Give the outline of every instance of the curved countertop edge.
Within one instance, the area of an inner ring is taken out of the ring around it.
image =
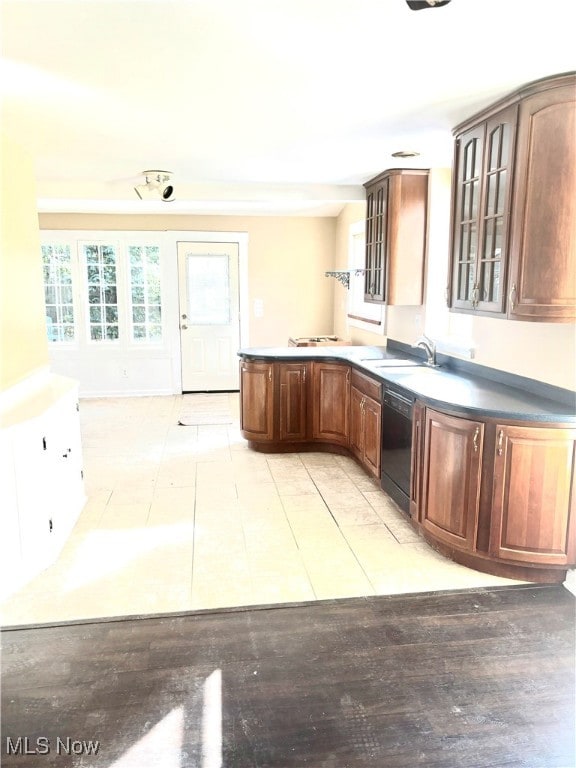
[[[319,361],[349,364],[362,373],[394,389],[407,390],[427,406],[470,418],[484,418],[545,423],[563,424],[570,428],[576,425],[576,412],[571,412],[567,406],[551,399],[526,392],[516,387],[492,381],[486,377],[460,373],[450,369],[449,363],[437,369],[429,369],[420,358],[398,351],[389,351],[385,347],[367,346],[321,347],[259,347],[239,349],[238,357],[254,362],[294,362]],[[393,367],[374,370],[373,366],[364,364],[366,361],[391,359],[405,360],[410,359],[419,364],[412,372],[394,373]]]

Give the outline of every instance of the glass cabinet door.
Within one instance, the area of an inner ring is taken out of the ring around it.
[[[482,125],[462,135],[458,140],[457,161],[456,197],[454,215],[453,250],[453,285],[452,308],[473,308],[477,293],[476,273],[479,242],[479,213],[481,202],[481,188],[485,129]]]
[[[494,313],[504,313],[504,292],[507,260],[507,234],[510,203],[512,167],[514,156],[514,141],[517,109],[516,105],[499,113],[493,118],[463,133],[457,140],[456,169],[456,192],[453,227],[452,308]]]
[[[513,107],[487,123],[486,130],[485,161],[485,172],[484,176],[485,190],[481,222],[481,244],[477,272],[477,286],[476,309],[500,313],[504,310],[505,280],[507,249],[507,234],[510,205],[510,198],[515,126],[517,108]]]
[[[388,216],[388,191],[389,181],[387,177],[367,193],[366,263],[365,282],[365,302],[381,303],[385,301],[386,289],[385,281],[386,277],[387,222]]]

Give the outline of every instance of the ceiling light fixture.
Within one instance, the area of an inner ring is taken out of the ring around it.
[[[397,158],[409,158],[419,156],[420,154],[419,152],[410,150],[404,150],[400,151],[392,152],[391,156]]]
[[[142,172],[145,178],[145,183],[134,187],[134,190],[140,199],[147,199],[151,197],[158,197],[165,202],[169,202],[175,199],[174,187],[170,182],[171,172],[160,170],[147,170]]]
[[[411,10],[419,10],[428,8],[441,7],[448,4],[451,0],[406,0],[408,5]]]

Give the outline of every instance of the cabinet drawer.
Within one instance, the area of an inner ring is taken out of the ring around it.
[[[364,394],[379,402],[381,398],[382,387],[381,383],[353,369],[352,372],[352,386],[354,387]]]

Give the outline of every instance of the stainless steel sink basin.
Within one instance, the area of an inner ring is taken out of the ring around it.
[[[439,368],[434,368],[428,367],[424,364],[413,366],[400,366],[391,368],[390,371],[391,374],[403,374],[417,376],[435,374],[439,372]]]
[[[362,362],[370,367],[380,368],[397,367],[415,367],[423,365],[421,362],[408,359],[402,359],[367,359],[360,361]]]

